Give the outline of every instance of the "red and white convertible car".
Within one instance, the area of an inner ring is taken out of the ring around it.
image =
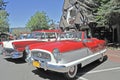
[[[16,59],[17,58],[21,58],[25,59],[26,58],[25,47],[28,45],[36,43],[50,41],[51,40],[52,41],[56,39],[58,32],[61,32],[58,30],[42,30],[38,31],[35,31],[28,35],[26,39],[22,39],[16,40],[6,41],[2,42],[3,44],[3,55],[8,58]]]
[[[67,77],[68,78],[74,78],[77,72],[78,66],[78,64],[82,66],[80,67],[83,67],[88,64],[96,60],[98,60],[103,61],[104,55],[104,54],[106,51],[106,42],[103,40],[99,40],[95,38],[87,38],[87,36],[85,32],[67,32],[65,33],[61,33],[58,38],[57,41],[53,42],[39,43],[33,44],[26,47],[26,51],[29,55],[27,57],[26,61],[33,64],[33,66],[38,67],[36,68],[41,68],[45,70],[49,70],[64,73]]]

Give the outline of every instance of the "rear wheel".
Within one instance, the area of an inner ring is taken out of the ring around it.
[[[77,73],[78,68],[76,64],[75,66],[70,67],[68,72],[64,74],[66,75],[65,76],[67,79],[71,79],[75,77]]]
[[[99,62],[103,62],[104,60],[104,55],[102,53],[100,59],[99,57]]]

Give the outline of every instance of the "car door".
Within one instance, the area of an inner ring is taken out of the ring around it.
[[[86,47],[93,53],[95,53],[99,51],[99,45],[98,47],[99,44],[97,40],[97,39],[90,38],[88,39],[84,39],[83,42]]]

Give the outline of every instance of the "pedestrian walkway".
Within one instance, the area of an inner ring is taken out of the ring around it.
[[[119,56],[120,56],[120,50],[118,49],[109,49],[108,47],[107,52],[107,53],[111,54],[115,54]]]
[[[110,60],[114,62],[119,62],[120,64],[120,50],[116,49],[112,50],[114,49],[108,49],[106,53],[107,56],[109,60]]]

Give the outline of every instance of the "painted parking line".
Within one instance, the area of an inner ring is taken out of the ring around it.
[[[78,77],[78,79],[76,80],[89,80],[87,79],[82,77]]]
[[[82,74],[91,74],[103,72],[114,71],[115,70],[120,71],[120,67],[117,67],[113,68],[105,69],[92,71],[85,73],[87,72],[79,73]],[[79,76],[75,76],[79,78],[76,80],[89,80],[87,79]]]
[[[115,67],[117,68],[112,68],[99,70],[91,71],[85,74],[90,74],[103,72],[111,71],[116,70],[120,70],[120,67]]]

